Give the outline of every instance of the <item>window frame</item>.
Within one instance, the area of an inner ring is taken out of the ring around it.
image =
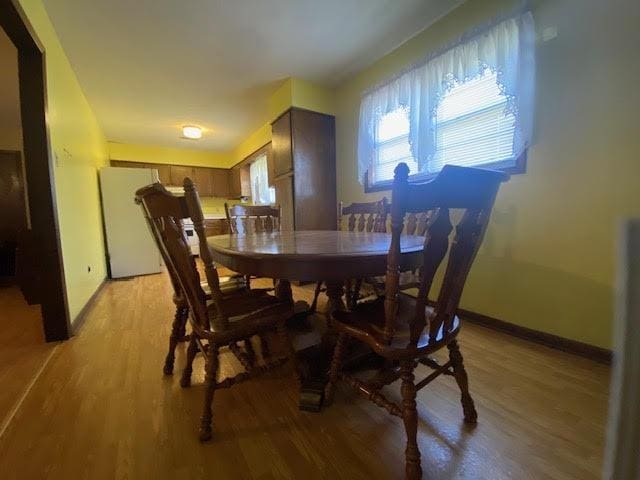
[[[527,160],[528,154],[528,149],[525,149],[521,155],[515,159],[515,165],[512,158],[485,164],[474,168],[493,170],[498,170],[511,175],[518,174],[522,174],[526,173]],[[376,182],[372,182],[373,176],[373,171],[367,170],[364,181],[364,187],[365,193],[388,191],[392,190],[393,180],[388,180]],[[433,179],[437,176],[439,172],[433,173],[418,173],[408,176],[411,183],[423,183]]]

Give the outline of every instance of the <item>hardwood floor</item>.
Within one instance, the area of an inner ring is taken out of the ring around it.
[[[214,402],[214,440],[201,445],[196,437],[203,392],[202,358],[197,360],[193,388],[180,389],[178,374],[164,378],[162,368],[173,310],[169,279],[163,274],[111,282],[94,304],[79,335],[59,347],[0,440],[0,471],[5,479],[219,478],[290,479],[403,479],[404,459],[404,432],[402,423],[346,388],[338,387],[334,404],[317,415],[297,410],[297,391],[289,371],[281,370],[216,394]],[[600,479],[608,387],[608,367],[467,323],[460,340],[480,421],[475,430],[464,427],[456,382],[443,376],[419,393],[419,442],[425,479]],[[294,288],[294,297],[312,299],[314,285]],[[227,353],[222,360],[223,374],[238,366]],[[181,367],[186,347],[181,344],[176,364]],[[418,375],[428,372],[426,367],[418,367]]]
[[[26,303],[19,289],[13,286],[2,286],[0,290],[0,386],[0,434],[24,394],[55,347],[55,344],[45,344],[44,339],[40,310],[39,306],[31,306]]]

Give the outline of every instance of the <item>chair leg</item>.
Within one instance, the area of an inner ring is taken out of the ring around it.
[[[212,435],[212,427],[213,399],[217,384],[218,360],[218,347],[214,345],[210,344],[206,359],[205,391],[203,409],[199,432],[199,440],[203,442],[211,439]]]
[[[283,319],[283,321],[278,322],[276,332],[280,339],[283,345],[285,350],[285,354],[288,358],[289,362],[293,368],[295,377],[296,376],[296,381],[300,381],[300,373],[299,369],[295,350],[293,344],[289,335],[286,328],[286,323]]]
[[[354,283],[353,287],[351,291],[347,290],[347,305],[350,310],[354,310],[357,305],[358,300],[360,295],[360,291],[362,286],[362,279],[356,279]]]
[[[186,361],[184,369],[181,378],[180,385],[184,388],[191,386],[191,377],[193,369],[193,362],[195,357],[197,353],[198,347],[196,340],[195,334],[192,334],[187,351]]]
[[[322,284],[324,282],[318,281],[320,282],[317,282],[312,303],[310,306],[309,310],[312,314],[316,311],[318,298],[321,292]]]
[[[254,366],[256,362],[256,356],[254,348],[250,338],[248,338],[244,340],[244,345],[246,354],[249,359],[251,366]]]
[[[170,375],[173,373],[175,358],[175,350],[182,337],[184,336],[186,322],[188,315],[188,307],[177,303],[169,343],[169,350],[166,356],[163,371],[165,375]]]
[[[473,424],[477,423],[477,414],[473,400],[469,392],[468,381],[468,377],[463,362],[463,358],[458,344],[456,340],[454,340],[448,344],[450,361],[453,367],[454,375],[457,383],[461,391],[461,399],[464,415],[464,421],[467,423]]]
[[[420,461],[420,452],[417,443],[417,419],[416,396],[416,391],[413,371],[415,367],[415,362],[411,360],[401,362],[401,376],[402,384],[401,388],[402,400],[402,414],[407,437],[407,443],[405,452],[406,462],[405,468],[407,480],[418,480],[422,478],[422,473]]]
[[[335,385],[337,381],[344,354],[346,348],[347,338],[346,334],[340,332],[335,346],[329,372],[328,381],[325,388],[323,405],[327,406],[332,403],[335,390]]]
[[[259,335],[261,350],[263,360],[266,362],[269,357],[271,356],[270,351],[269,344],[265,333]]]

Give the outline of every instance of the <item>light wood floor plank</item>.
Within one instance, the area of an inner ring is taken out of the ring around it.
[[[40,311],[40,306],[31,306],[26,303],[19,289],[14,286],[2,286],[0,292],[0,432],[28,387],[41,367],[54,349],[55,344],[45,344]]]
[[[62,345],[41,376],[0,442],[0,471],[6,479],[218,478],[277,479],[399,479],[404,475],[404,430],[401,422],[342,386],[337,389],[334,405],[318,415],[297,410],[297,390],[287,369],[216,393],[214,403],[214,441],[201,446],[196,437],[203,392],[202,358],[196,361],[193,388],[180,389],[178,375],[163,377],[162,368],[173,309],[170,286],[166,275],[153,275],[109,283],[90,312],[80,335]],[[598,479],[601,469],[609,371],[607,367],[467,323],[460,341],[479,415],[479,425],[473,430],[463,424],[458,390],[451,377],[440,378],[419,393],[419,439],[426,479]],[[232,373],[239,365],[227,353],[222,359],[223,372]],[[294,297],[309,299],[314,285],[294,289]],[[183,364],[185,345],[180,346],[176,366]],[[399,399],[396,387],[386,389]],[[427,367],[418,367],[419,373],[427,374]]]

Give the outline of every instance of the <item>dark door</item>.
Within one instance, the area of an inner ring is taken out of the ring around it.
[[[0,208],[0,277],[6,282],[15,276],[15,258],[17,245],[26,227],[26,221],[24,191],[24,182],[22,170],[21,152],[0,150],[0,204],[3,208]]]

